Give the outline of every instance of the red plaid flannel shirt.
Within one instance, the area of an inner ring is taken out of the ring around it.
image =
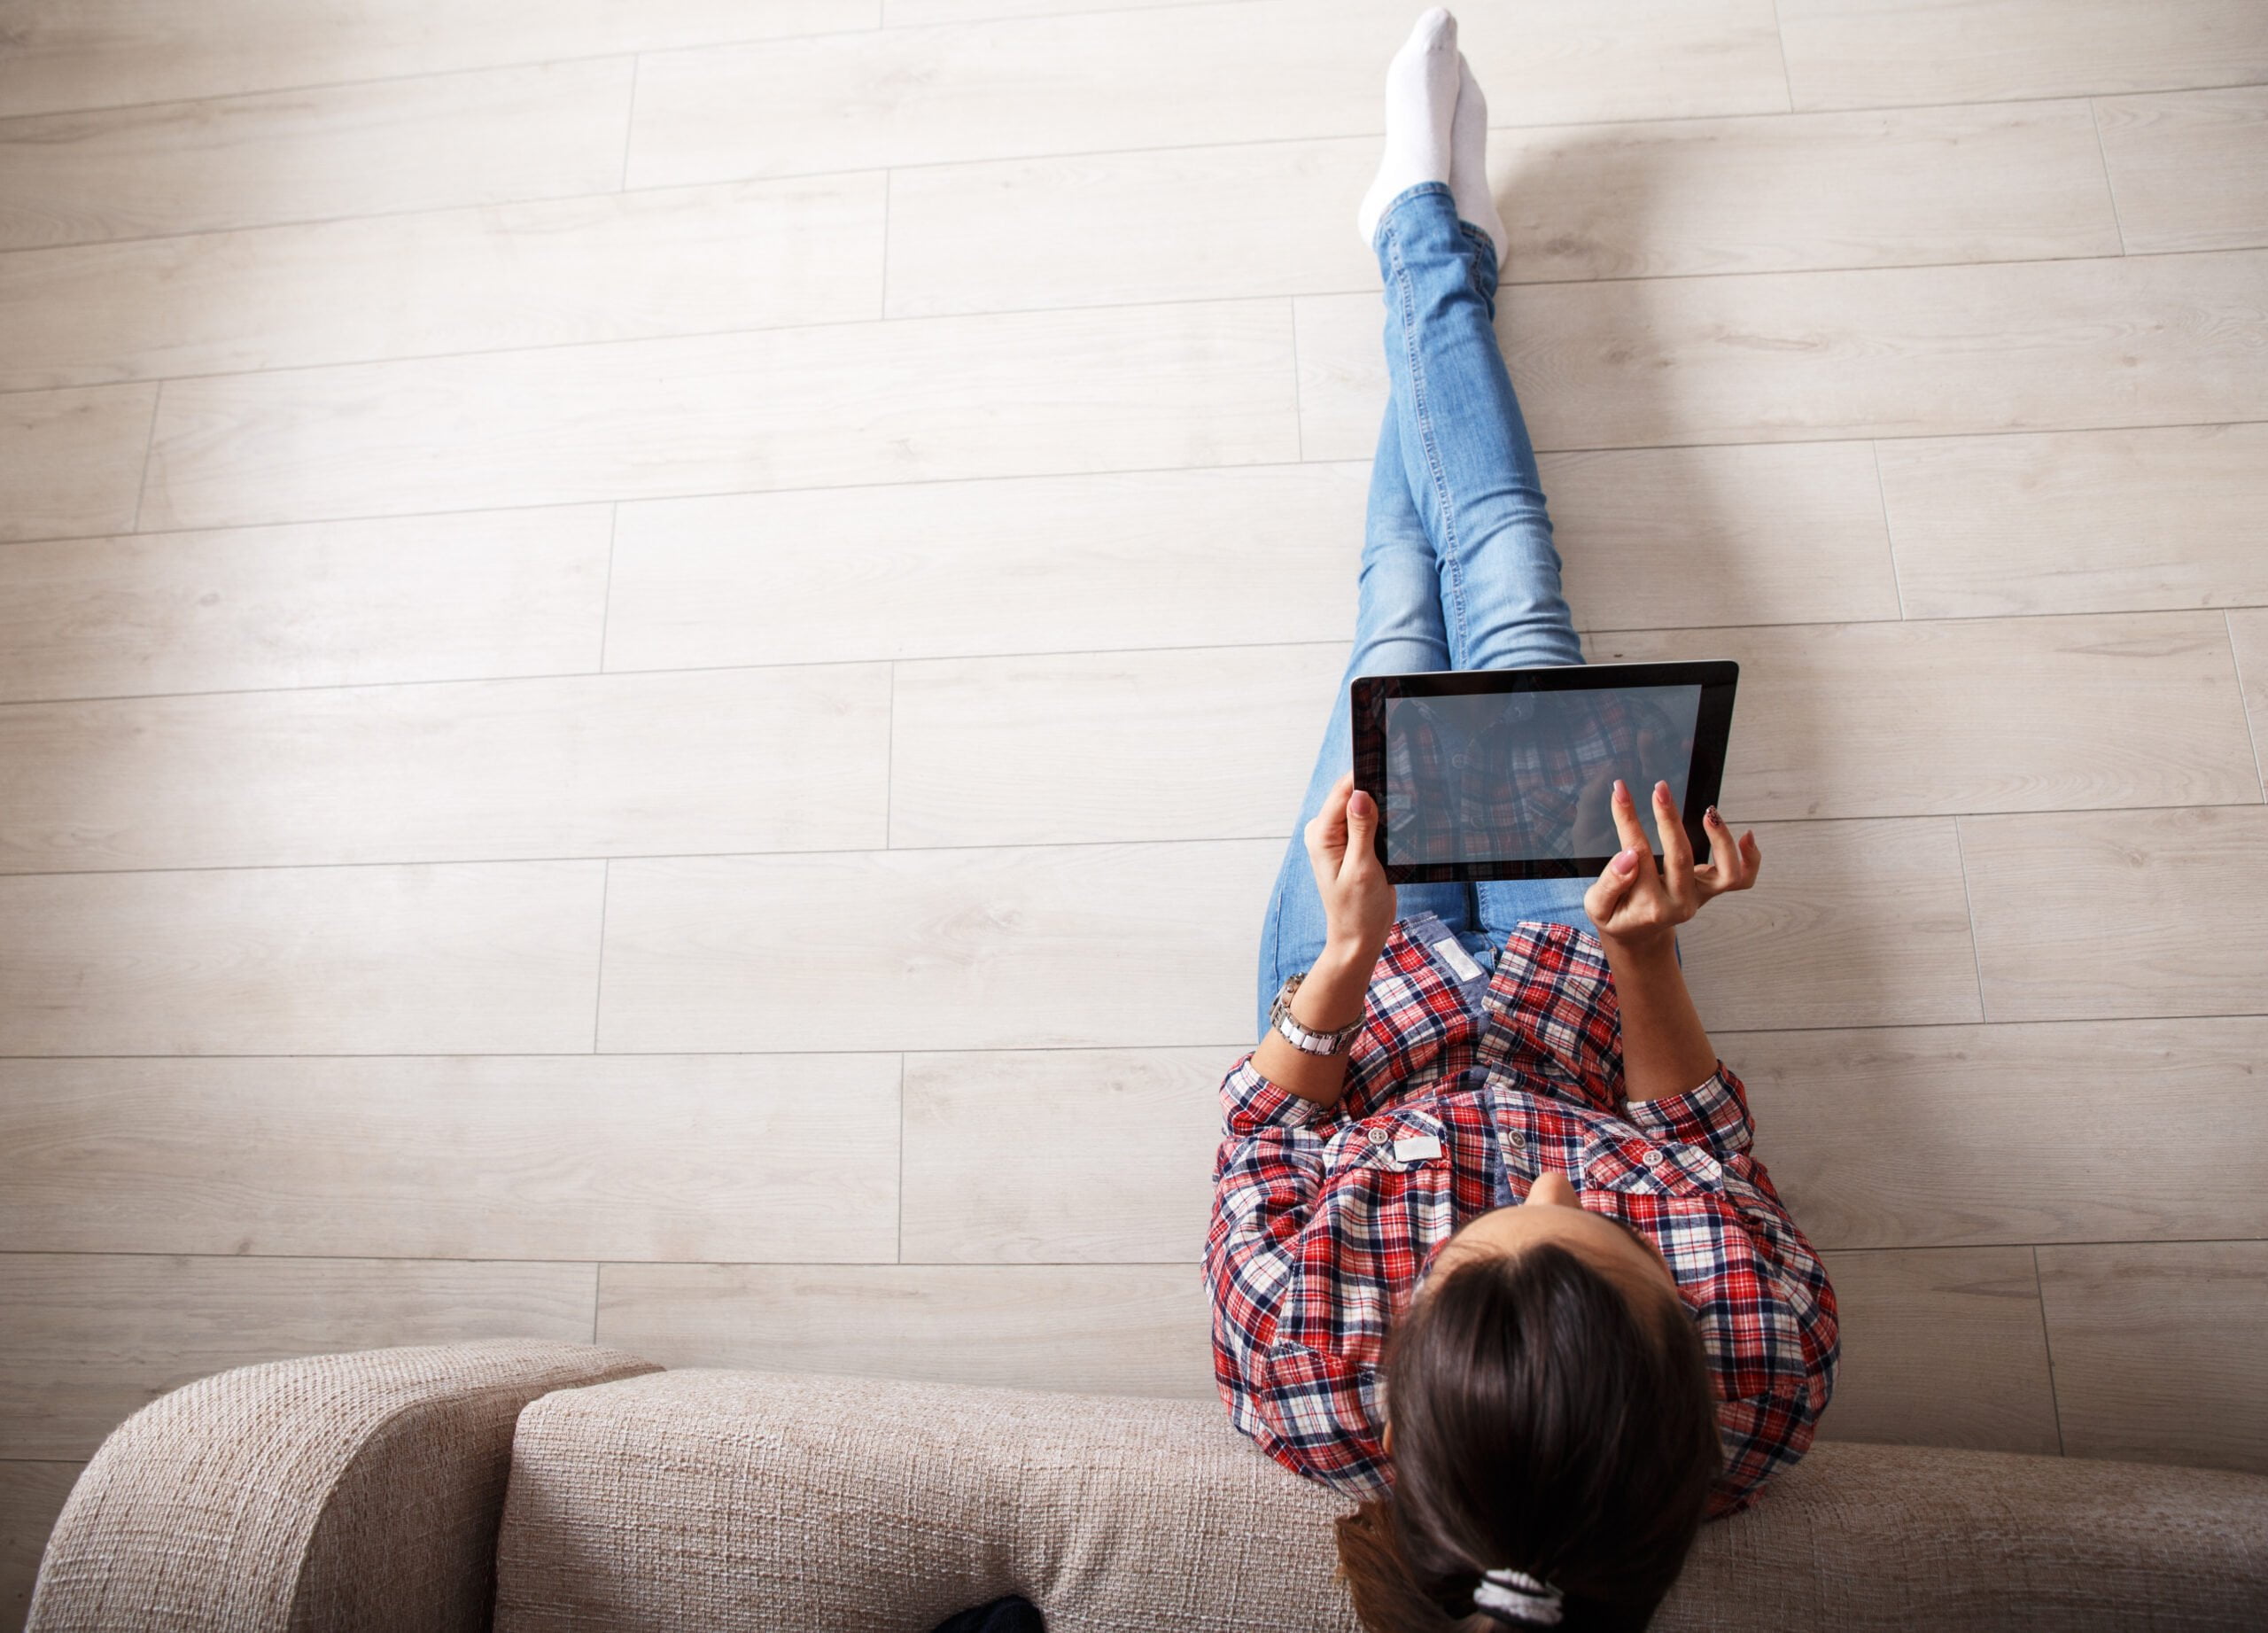
[[[1240,1058],[1221,1085],[1225,1117],[1205,1264],[1213,1309],[1216,1380],[1234,1425],[1287,1467],[1358,1497],[1384,1494],[1390,1474],[1380,1442],[1383,1341],[1435,1249],[1464,1221],[1497,1205],[1499,1174],[1516,1200],[1541,1170],[1561,1172],[1575,1185],[1582,1205],[1643,1232],[1663,1252],[1705,1340],[1727,1458],[1710,1510],[1719,1515],[1745,1506],[1770,1474],[1802,1456],[1829,1396],[1837,1358],[1837,1313],[1826,1272],[1750,1151],[1751,1128],[1740,1081],[1723,1069],[1689,1093],[1625,1104],[1615,993],[1597,941],[1569,926],[1526,924],[1512,934],[1478,1004],[1410,921],[1394,925],[1371,983],[1341,1102],[1327,1110],[1289,1094]],[[1425,1135],[1440,1140],[1440,1156],[1397,1161],[1394,1141]],[[1430,917],[1423,936],[1447,936]]]

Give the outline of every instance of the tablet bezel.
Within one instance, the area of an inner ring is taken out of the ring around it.
[[[1378,802],[1379,815],[1375,838],[1375,851],[1393,883],[1595,876],[1612,860],[1612,854],[1569,859],[1495,859],[1444,863],[1396,864],[1388,860],[1385,758],[1386,704],[1393,698],[1551,691],[1599,690],[1660,686],[1701,688],[1682,821],[1696,859],[1705,858],[1709,851],[1702,815],[1720,797],[1739,668],[1732,660],[1606,664],[1358,677],[1351,682],[1352,754],[1355,785]]]

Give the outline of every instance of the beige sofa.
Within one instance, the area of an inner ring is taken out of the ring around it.
[[[1211,1403],[1117,1400],[786,1374],[660,1369],[619,1351],[502,1341],[321,1357],[224,1372],[163,1397],[118,1429],[89,1466],[59,1519],[41,1569],[29,1628],[261,1633],[273,1629],[458,1633],[493,1624],[503,1632],[788,1629],[923,1633],[952,1611],[1015,1590],[1037,1602],[1057,1633],[1353,1629],[1327,1540],[1336,1498],[1281,1471],[1235,1435]],[[2268,1478],[2144,1466],[1832,1443],[1820,1446],[1751,1512],[1709,1527],[1658,1627],[1666,1629],[2254,1629],[2268,1627]]]

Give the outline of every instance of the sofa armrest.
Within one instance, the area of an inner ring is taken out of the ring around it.
[[[489,1622],[495,1538],[518,1412],[543,1395],[659,1370],[651,1364],[610,1349],[551,1342],[502,1341],[321,1356],[230,1370],[180,1388],[140,1411],[106,1439],[72,1490],[43,1556],[26,1632],[265,1633],[320,1629],[348,1633],[473,1633]]]

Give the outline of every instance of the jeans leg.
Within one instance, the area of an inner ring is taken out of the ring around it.
[[[1255,1035],[1265,1029],[1269,1009],[1285,976],[1309,968],[1324,945],[1326,925],[1302,834],[1332,786],[1351,765],[1350,681],[1359,675],[1432,672],[1451,667],[1443,626],[1441,589],[1433,552],[1404,482],[1394,416],[1388,413],[1373,466],[1360,571],[1355,634],[1350,657],[1268,907],[1260,944]],[[1397,890],[1397,912],[1403,916],[1433,912],[1476,952],[1487,945],[1475,927],[1475,904],[1471,886],[1452,884],[1402,884]]]
[[[1444,628],[1453,668],[1482,669],[1581,664],[1583,656],[1562,590],[1559,562],[1530,438],[1492,326],[1497,274],[1494,248],[1483,232],[1458,222],[1449,189],[1433,182],[1411,189],[1392,202],[1379,222],[1377,245],[1385,287],[1385,341],[1391,401],[1409,493],[1438,558]],[[1485,881],[1475,887],[1478,918],[1494,945],[1521,921],[1545,921],[1589,926],[1581,904],[1587,880]]]

